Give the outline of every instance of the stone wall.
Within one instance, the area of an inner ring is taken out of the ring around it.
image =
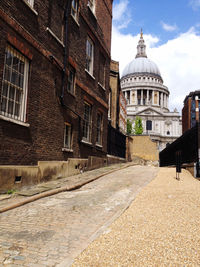
[[[68,161],[39,161],[37,166],[13,166],[15,165],[7,166],[0,166],[0,193],[5,192],[11,189],[18,189],[25,186],[28,186],[44,182],[51,180],[56,180],[62,178],[67,177],[81,173],[86,171],[95,169],[106,166],[112,164],[118,163],[122,163],[127,160],[119,158],[118,157],[110,156],[104,158],[91,156],[87,159],[73,158],[68,159]]]
[[[135,158],[133,157],[138,157],[148,161],[158,161],[159,159],[159,151],[158,151],[156,143],[155,143],[151,140],[149,136],[143,136],[137,135],[139,136],[129,136],[127,139],[127,153],[126,157],[128,161],[131,161]]]

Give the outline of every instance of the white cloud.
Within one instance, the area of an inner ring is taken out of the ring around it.
[[[200,0],[190,0],[189,3],[195,11],[196,10],[199,8],[200,8]]]
[[[165,31],[171,32],[177,30],[177,26],[175,25],[173,25],[167,24],[162,21],[161,23],[162,27]]]
[[[118,21],[122,19],[124,14],[127,10],[127,9],[129,2],[128,0],[123,1],[121,0],[120,2],[116,4],[114,2],[113,13],[113,20],[117,20]]]
[[[114,2],[113,11],[113,24],[114,24],[116,28],[121,29],[126,28],[131,21],[131,14],[129,8],[128,10],[129,0],[120,0],[119,3],[115,4]]]
[[[195,31],[195,28],[191,28],[190,30],[169,41],[166,43],[159,46],[155,46],[159,40],[157,37],[150,35],[143,35],[147,46],[147,52],[148,58],[152,59],[158,66],[165,84],[168,88],[170,92],[170,96],[169,105],[171,110],[176,107],[180,112],[183,105],[183,101],[186,95],[191,91],[200,89],[200,38]],[[112,58],[120,62],[120,73],[128,63],[135,58],[136,52],[136,48],[139,38],[139,34],[135,36],[130,34],[125,35],[120,33],[119,30],[113,27],[112,45]]]

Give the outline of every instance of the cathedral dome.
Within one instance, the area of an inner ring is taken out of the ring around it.
[[[130,62],[125,68],[123,72],[122,77],[124,77],[130,75],[135,75],[133,74],[140,75],[148,75],[150,74],[154,76],[157,76],[162,79],[161,74],[158,67],[157,66],[154,62],[147,58],[146,51],[146,46],[143,37],[143,33],[141,30],[141,34],[139,42],[137,46],[137,53],[135,59]]]
[[[155,63],[149,59],[145,57],[137,57],[128,64],[125,68],[123,72],[122,77],[133,74],[150,74],[161,77],[161,73],[160,73],[159,69]]]

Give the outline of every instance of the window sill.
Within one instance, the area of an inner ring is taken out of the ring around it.
[[[25,0],[22,0],[30,9],[36,16],[38,16],[38,12]]]
[[[52,35],[52,37],[56,39],[56,41],[64,47],[65,47],[64,43],[53,33],[51,29],[47,27],[46,30],[48,32]]]
[[[76,97],[75,93],[72,92],[67,90],[67,93],[71,95],[71,96],[75,98]]]
[[[94,81],[95,79],[95,78],[86,68],[85,71]]]
[[[80,25],[77,18],[75,18],[71,13],[71,16],[77,25],[79,28],[80,26]]]
[[[73,149],[70,149],[65,147],[63,148],[62,149],[63,152],[68,152],[73,153]]]
[[[25,127],[30,127],[30,124],[28,123],[23,122],[19,121],[16,120],[2,115],[0,115],[0,119],[3,120],[17,124]]]
[[[105,91],[106,91],[105,87],[100,83],[98,81],[98,85]]]
[[[97,143],[96,142],[95,146],[100,149],[104,148],[103,147],[103,146]]]
[[[81,142],[82,143],[89,146],[92,146],[92,143],[88,141],[82,139]]]

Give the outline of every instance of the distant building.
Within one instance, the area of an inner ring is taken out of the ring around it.
[[[146,46],[143,37],[142,31],[137,48],[137,53],[135,59],[130,62],[125,68],[122,74],[121,83],[121,87],[127,101],[127,117],[134,123],[136,116],[142,117],[143,128],[144,130],[143,135],[150,135],[151,139],[157,143],[157,146],[160,151],[165,148],[167,144],[171,143],[181,135],[181,123],[180,116],[176,109],[172,112],[170,112],[168,107],[169,91],[167,87],[163,84],[163,80],[159,69],[154,62],[147,58],[146,51]]]
[[[126,100],[123,93],[122,92],[120,82],[119,66],[119,62],[117,62],[113,60],[111,60],[110,69],[110,86],[109,103],[109,107],[108,118],[112,127],[116,128],[114,129],[119,129],[122,133],[126,133],[126,119],[127,115],[126,110]]]
[[[183,133],[196,125],[196,122],[199,122],[199,118],[200,102],[200,90],[196,90],[198,91],[190,92],[190,94],[186,96],[184,102],[184,106],[182,110],[182,131]]]
[[[127,130],[127,113],[126,108],[127,104],[126,103],[126,99],[122,91],[120,93],[120,107],[119,122],[119,128],[122,133],[126,134]]]
[[[126,101],[123,94],[121,90],[120,82],[119,67],[119,62],[117,62],[113,60],[111,60],[110,69],[110,86],[109,99],[108,122],[108,131],[107,148],[108,154],[123,158],[125,158],[126,152],[126,135],[125,137],[126,131]]]

